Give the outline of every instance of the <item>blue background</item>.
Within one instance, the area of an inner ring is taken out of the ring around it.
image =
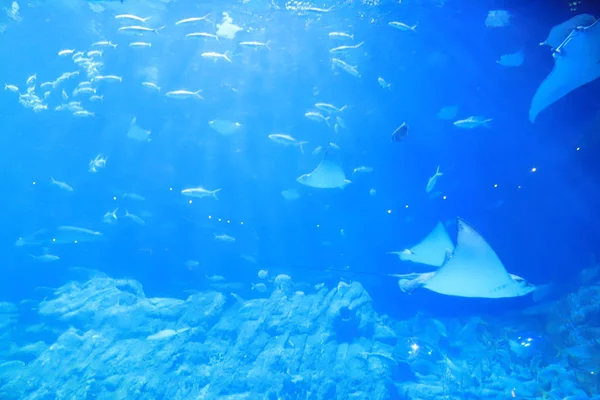
[[[0,69],[3,81],[24,88],[27,77],[37,72],[38,82],[49,81],[76,68],[69,57],[57,57],[57,51],[67,48],[89,50],[92,42],[105,39],[120,44],[116,49],[104,49],[104,73],[123,76],[122,84],[102,84],[103,102],[94,105],[95,118],[77,119],[67,112],[48,111],[40,113],[21,107],[14,92],[0,92],[0,165],[2,177],[0,248],[3,272],[0,287],[2,301],[44,296],[35,287],[60,285],[79,276],[69,267],[83,267],[141,280],[148,295],[183,297],[183,290],[207,288],[206,275],[222,275],[229,281],[257,282],[257,269],[289,274],[297,282],[336,284],[341,279],[361,281],[374,298],[378,312],[406,318],[421,309],[437,315],[500,313],[530,304],[529,297],[494,302],[444,297],[429,292],[401,293],[395,280],[383,275],[425,270],[385,253],[411,247],[440,221],[451,221],[459,215],[473,224],[497,252],[509,271],[537,284],[560,283],[556,291],[566,290],[579,270],[589,266],[599,242],[598,179],[600,81],[573,92],[540,114],[535,124],[528,122],[528,109],[535,90],[553,66],[550,48],[538,46],[552,26],[574,15],[564,2],[505,3],[448,1],[443,7],[421,4],[344,5],[322,16],[301,16],[260,3],[230,6],[187,2],[168,4],[160,12],[132,2],[116,3],[103,13],[93,13],[86,5],[44,4],[21,11],[25,18],[19,24],[3,16],[7,29],[0,37]],[[37,264],[27,255],[40,249],[15,247],[16,238],[56,225],[78,225],[103,232],[105,240],[49,249],[62,258],[57,263]],[[173,22],[192,15],[210,14],[215,23],[225,8],[243,29],[233,41],[189,41]],[[332,141],[341,147],[330,154],[354,183],[342,190],[321,190],[300,186],[294,179],[313,170],[323,156],[312,156],[311,151]],[[153,16],[147,25],[168,25],[161,33],[151,35],[152,48],[133,50],[116,30],[123,24],[112,17],[119,12]],[[331,69],[328,49],[342,44],[326,37],[330,31],[353,32],[356,42],[365,41],[353,60],[363,76],[359,79]],[[343,115],[348,128],[336,134],[328,127],[303,117],[317,101],[349,106]],[[458,119],[478,114],[493,119],[490,129],[462,130],[434,116],[443,106],[460,105]],[[103,214],[116,209],[151,213],[143,227],[121,218],[115,226],[101,223]],[[503,28],[485,28],[487,10],[505,7],[512,13],[511,25]],[[189,205],[180,189],[197,186],[222,189],[218,199],[198,199]],[[207,121],[221,118],[241,122],[243,130],[227,138],[210,129]],[[280,132],[310,143],[302,155],[297,148],[279,146],[266,136]],[[151,143],[140,143],[125,136],[132,117],[153,134]],[[203,90],[204,101],[174,101],[163,96],[166,90]],[[504,68],[495,62],[501,55],[524,49],[525,61],[520,68]],[[143,89],[140,69],[156,67],[161,94]],[[426,182],[439,164],[443,173],[436,186],[448,199],[432,198],[425,190]],[[215,63],[198,56],[203,51],[231,51],[232,63]],[[405,120],[411,126],[408,139],[392,144],[390,134]],[[86,165],[100,152],[108,157],[107,167],[92,175]],[[270,41],[271,50],[241,49],[236,43],[243,40]],[[417,25],[416,32],[401,32],[386,25],[394,19]],[[50,185],[50,175],[75,187],[71,194]],[[302,196],[293,202],[283,199],[280,191],[295,188]],[[361,165],[374,167],[374,173],[351,176],[352,169]],[[236,244],[215,242],[213,233],[236,237]],[[135,192],[147,198],[143,203],[123,198],[121,194]],[[378,86],[378,76],[393,84],[390,91]],[[200,262],[192,271],[183,264],[191,258]],[[249,263],[242,255],[254,256],[258,264]]]

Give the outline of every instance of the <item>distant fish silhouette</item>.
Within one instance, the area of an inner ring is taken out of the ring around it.
[[[60,226],[53,229],[42,229],[28,236],[19,238],[15,244],[18,247],[27,246],[31,246],[67,244],[72,244],[84,242],[90,242],[99,240],[103,238],[102,232],[93,231],[89,229],[72,226]]]

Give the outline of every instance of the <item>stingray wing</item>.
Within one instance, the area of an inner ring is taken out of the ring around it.
[[[418,244],[411,248],[409,252],[394,252],[391,254],[396,254],[402,261],[411,261],[417,263],[439,267],[443,265],[446,259],[448,252],[452,252],[454,245],[451,240],[447,231],[442,223],[438,222],[435,228],[420,242]]]
[[[340,166],[328,160],[323,160],[308,176],[306,180],[303,183],[308,186],[316,188],[342,188],[345,184],[345,174]]]
[[[540,45],[547,45],[554,49],[560,46],[575,28],[579,26],[589,26],[595,23],[596,19],[592,15],[586,14],[579,14],[562,23],[555,26],[551,29],[547,38],[544,42],[540,43]]]
[[[458,219],[458,225],[457,246],[451,258],[425,283],[424,287],[435,292],[442,294],[464,297],[496,298],[503,297],[513,297],[522,294],[517,294],[518,283],[513,280],[494,251],[478,232],[462,219]],[[514,292],[510,289],[514,287]]]
[[[574,90],[600,77],[600,23],[597,21],[589,27],[574,29],[554,53],[555,64],[553,70],[541,84],[533,98],[529,114],[530,121],[534,122],[538,114],[547,107]]]

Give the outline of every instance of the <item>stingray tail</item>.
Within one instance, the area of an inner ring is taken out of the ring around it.
[[[402,292],[410,294],[417,289],[423,286],[423,283],[421,282],[417,279],[399,279],[398,284],[398,285]]]

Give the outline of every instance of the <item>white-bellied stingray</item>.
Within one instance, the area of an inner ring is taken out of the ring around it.
[[[451,253],[454,249],[454,245],[446,229],[442,223],[438,222],[436,226],[421,242],[409,249],[396,252],[391,252],[388,254],[396,254],[402,260],[439,267],[443,265],[447,257],[447,253]]]
[[[337,164],[327,159],[328,151],[326,151],[324,158],[314,170],[308,174],[304,174],[297,178],[297,182],[304,185],[315,188],[321,188],[325,189],[332,188],[343,188],[351,182],[346,179],[343,169]]]
[[[148,142],[151,141],[150,136],[151,132],[143,129],[137,124],[135,116],[131,121],[130,126],[127,135],[130,138],[140,141],[144,141]]]
[[[596,18],[588,14],[579,14],[562,23],[555,26],[551,29],[546,40],[540,43],[541,46],[549,46],[553,49],[556,49],[570,34],[574,29],[580,26],[590,26],[596,22]]]
[[[535,290],[536,286],[529,283],[519,276],[509,274],[495,252],[478,232],[462,219],[458,218],[458,224],[457,245],[453,253],[447,257],[445,262],[437,271],[425,273],[416,273],[401,275],[392,275],[400,278],[399,285],[402,290],[409,291],[422,287],[441,294],[463,297],[480,298],[503,298],[523,296]]]
[[[566,39],[554,50],[553,55],[555,62],[554,68],[538,88],[533,98],[529,114],[530,121],[534,122],[538,114],[547,107],[574,90],[600,77],[600,24],[597,20],[590,26],[579,26],[572,30]]]

